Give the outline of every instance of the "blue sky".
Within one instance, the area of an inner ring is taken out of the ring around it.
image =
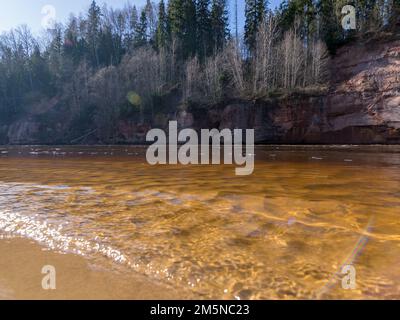
[[[44,6],[51,5],[56,9],[56,20],[62,22],[66,21],[70,13],[74,13],[77,14],[87,9],[92,0],[1,0],[0,23],[0,32],[6,31],[16,27],[22,24],[26,24],[36,33],[41,32],[41,23],[44,16],[41,11]],[[97,0],[98,4],[105,3],[113,8],[123,7],[127,1],[140,7],[143,6],[146,0]],[[242,29],[244,22],[244,0],[238,0],[239,14],[239,25]],[[282,0],[271,0],[271,7],[274,7],[279,4]],[[233,8],[234,0],[228,0],[230,4],[231,9]],[[233,14],[231,14],[231,18],[233,21]]]

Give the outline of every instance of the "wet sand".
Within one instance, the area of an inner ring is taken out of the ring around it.
[[[121,299],[143,300],[152,299],[185,299],[185,295],[173,289],[156,284],[146,278],[139,275],[123,275],[116,271],[102,269],[90,263],[90,261],[82,257],[69,254],[62,254],[47,250],[35,243],[25,239],[1,239],[0,244],[0,288],[0,299],[11,299],[34,300],[38,299],[55,300],[64,299],[68,300]],[[42,285],[42,280],[45,275],[41,273],[42,267],[49,264],[56,268],[56,290],[43,290]]]

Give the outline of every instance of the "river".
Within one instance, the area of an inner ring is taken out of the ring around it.
[[[182,290],[187,298],[246,299],[323,299],[400,298],[400,160],[400,146],[257,146],[255,152],[255,170],[251,176],[235,176],[233,165],[170,165],[150,166],[145,160],[145,146],[59,146],[0,147],[0,242],[18,238],[28,239],[52,252],[72,254],[89,260],[94,264],[123,276],[133,274],[150,279],[166,290]],[[355,289],[343,289],[341,272],[344,265],[352,265],[356,272]]]

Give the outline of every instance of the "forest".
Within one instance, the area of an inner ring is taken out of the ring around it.
[[[206,108],[229,98],[253,99],[281,92],[291,92],[297,90],[326,90],[329,74],[329,61],[341,45],[355,39],[371,37],[371,33],[386,29],[400,13],[400,0],[284,0],[278,9],[272,10],[266,0],[245,0],[245,30],[238,30],[237,9],[228,7],[227,0],[172,0],[155,3],[148,0],[144,7],[139,8],[128,3],[119,10],[93,1],[87,11],[77,16],[71,15],[67,23],[56,23],[41,36],[34,35],[27,26],[20,26],[0,36],[0,126],[31,114],[44,114],[42,122],[54,121],[45,111],[55,107],[57,115],[70,124],[71,138],[95,129],[106,139],[112,138],[118,119],[133,119],[138,122],[150,122],[164,113],[173,112],[178,108],[185,108],[193,104]],[[341,23],[343,5],[352,4],[356,9],[356,30],[344,30]]]

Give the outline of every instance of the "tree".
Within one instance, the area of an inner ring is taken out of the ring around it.
[[[276,19],[272,14],[268,14],[260,26],[256,35],[256,40],[254,52],[253,51],[252,68],[253,76],[252,91],[254,95],[276,88],[276,73],[277,58],[275,53],[277,44],[278,36],[277,23]]]
[[[228,25],[228,20],[229,20],[228,16],[226,0],[212,0],[211,11],[211,21],[213,44],[213,49],[216,50],[223,48],[229,34]]]
[[[317,8],[320,19],[319,30],[319,35],[325,42],[328,48],[331,53],[335,53],[336,48],[342,40],[342,31],[340,22],[336,14],[336,0],[320,0],[317,4]]]
[[[149,0],[147,0],[146,5],[144,9],[146,13],[147,25],[147,33],[149,42],[153,44],[154,45],[156,45],[156,35],[158,23],[157,18],[157,14],[155,11],[155,5]]]
[[[128,5],[126,9],[127,13],[127,18],[128,24],[127,33],[124,38],[125,46],[125,47],[129,52],[133,48],[135,36],[135,33],[137,29],[139,19],[137,10],[136,6],[131,7],[133,6]]]
[[[73,62],[75,66],[78,65],[84,54],[84,48],[81,41],[79,39],[79,29],[78,20],[75,16],[71,15],[68,24],[66,28],[64,37],[63,54],[67,57]]]
[[[185,57],[189,57],[193,56],[196,52],[196,42],[197,38],[196,36],[197,26],[197,22],[196,9],[195,0],[184,0],[183,4],[184,6],[184,31],[182,40],[183,40],[182,44],[183,56]]]
[[[171,34],[172,38],[177,40],[178,42],[180,57],[183,60],[194,55],[196,51],[196,8],[194,0],[170,0],[168,8],[168,19],[170,26]]]
[[[88,12],[87,29],[87,40],[89,47],[90,54],[89,59],[93,66],[99,67],[100,62],[99,61],[98,50],[98,46],[100,34],[101,12],[100,8],[97,4],[95,0],[93,0],[91,4]]]
[[[313,36],[318,32],[317,23],[317,7],[313,0],[287,0],[282,3],[280,9],[280,25],[283,31],[287,31],[291,29],[295,24],[299,35],[306,43],[310,40],[311,41]],[[334,15],[334,11],[329,14]]]
[[[255,48],[256,35],[259,27],[264,19],[267,7],[267,2],[264,0],[245,0],[245,32],[244,36],[245,42],[249,51],[252,52]]]
[[[145,10],[142,10],[139,23],[137,25],[135,32],[135,37],[134,44],[135,42],[135,47],[140,47],[146,45],[148,40],[147,30],[148,26],[147,21],[147,15]]]
[[[295,28],[290,30],[285,33],[284,38],[279,48],[280,52],[279,52],[282,57],[281,84],[280,84],[282,88],[289,89],[293,89],[299,86],[303,83],[301,78],[302,72],[304,65],[304,54],[303,49],[302,42],[298,35],[298,32]]]
[[[197,53],[201,61],[210,54],[212,47],[212,41],[211,37],[213,29],[212,29],[210,13],[210,0],[198,0],[196,8],[197,14]]]
[[[169,40],[169,29],[168,20],[165,7],[164,0],[161,0],[159,4],[159,8],[158,13],[159,14],[158,21],[156,36],[156,45],[158,49],[166,48],[167,44]]]

